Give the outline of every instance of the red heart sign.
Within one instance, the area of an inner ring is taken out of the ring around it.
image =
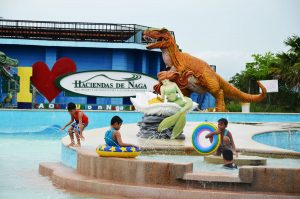
[[[47,65],[43,62],[37,62],[33,64],[32,68],[33,70],[31,80],[32,83],[41,94],[43,94],[46,99],[50,102],[62,91],[56,86],[55,81],[59,76],[65,75],[72,72],[76,72],[76,65],[71,59],[67,58],[59,58],[61,59],[57,60],[53,67],[51,71],[49,69]]]

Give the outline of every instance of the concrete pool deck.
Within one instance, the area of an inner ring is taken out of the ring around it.
[[[237,123],[229,123],[227,128],[232,133],[238,151],[244,154],[251,154],[271,156],[300,158],[300,152],[297,152],[285,149],[270,146],[259,143],[253,140],[252,137],[257,134],[271,131],[292,130],[300,130],[300,123],[249,123],[245,124]],[[148,151],[155,150],[156,152],[163,151],[166,153],[178,150],[182,150],[186,153],[192,154],[192,153],[196,154],[192,146],[191,137],[195,127],[201,123],[198,122],[187,122],[187,123],[184,129],[185,140],[149,139],[140,138],[136,136],[139,130],[138,124],[123,124],[120,131],[124,142],[139,145],[144,149],[145,153]],[[109,127],[87,130],[84,133],[85,139],[82,143],[81,149],[91,150],[93,154],[97,146],[104,143],[104,136],[105,132]],[[71,142],[68,136],[67,136],[62,139],[63,145],[67,145]],[[78,148],[72,147],[76,150]]]

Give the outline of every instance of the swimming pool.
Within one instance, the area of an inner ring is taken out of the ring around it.
[[[6,199],[10,198],[19,199],[30,198],[34,199],[47,198],[55,198],[59,199],[72,198],[76,199],[91,198],[83,195],[71,193],[55,188],[49,180],[45,177],[40,176],[38,172],[38,166],[40,161],[52,162],[52,161],[56,162],[60,161],[60,140],[62,134],[53,135],[53,129],[55,128],[50,127],[38,133],[34,127],[32,129],[28,128],[22,132],[15,131],[13,135],[7,135],[7,131],[5,134],[1,131],[0,136],[0,198]],[[41,128],[40,126],[36,126],[37,128]]]
[[[289,130],[287,131],[282,131],[268,132],[260,134],[258,134],[254,136],[253,137],[254,140],[263,144],[264,144],[280,148],[287,149],[300,152],[300,131],[294,130]]]
[[[67,134],[64,132],[60,131],[60,127],[70,119],[67,112],[51,112],[29,111],[0,111],[2,122],[0,130],[0,198],[6,199],[10,198],[19,199],[29,198],[34,199],[46,198],[65,199],[69,198],[76,199],[97,199],[112,198],[107,196],[93,196],[86,194],[69,192],[61,189],[57,189],[47,177],[42,177],[38,172],[38,167],[40,162],[60,162],[61,146],[61,138]],[[90,125],[90,128],[95,128],[101,126],[108,125],[99,121],[99,123]],[[97,114],[88,114],[92,116]]]
[[[1,123],[0,134],[0,199],[5,198],[24,199],[24,197],[33,199],[48,198],[62,199],[71,198],[77,199],[86,198],[106,198],[108,197],[89,196],[85,194],[71,193],[54,187],[48,178],[38,175],[38,167],[40,162],[57,162],[61,160],[60,156],[61,152],[61,137],[66,136],[66,132],[62,132],[58,129],[70,120],[70,115],[65,111],[13,110],[0,110]],[[236,114],[207,113],[203,114],[192,113],[187,116],[188,121],[196,121],[201,122],[205,120],[215,122],[221,117],[225,116],[232,122],[250,122],[277,121],[279,116],[283,117],[285,121],[294,122],[299,120],[300,114],[282,115],[275,114],[263,120],[257,119],[256,114],[243,116]],[[110,118],[115,115],[122,117],[125,123],[135,123],[141,120],[142,114],[135,112],[86,112],[90,120],[90,123],[87,129],[99,128],[104,127],[109,125]],[[195,160],[191,157],[157,156],[151,156],[141,157],[141,159],[162,160],[167,160],[196,162],[195,168],[203,169],[203,167],[196,163],[202,159],[194,156]],[[219,165],[214,166],[219,167]]]
[[[54,110],[56,111],[36,110],[0,110],[0,114],[2,122],[2,126],[1,129],[7,129],[9,133],[11,133],[10,129],[13,125],[14,127],[23,130],[34,125],[38,124],[40,127],[52,125],[63,125],[67,122],[70,117],[66,111]],[[212,122],[216,122],[222,117],[226,118],[230,122],[248,123],[249,122],[257,123],[266,122],[300,122],[300,113],[294,113],[289,114],[281,113],[273,113],[269,114],[263,113],[210,113],[192,112],[187,115],[187,121],[192,122],[202,122],[207,121]],[[98,128],[103,127],[109,125],[109,119],[115,115],[119,115],[124,121],[124,124],[133,123],[140,121],[143,115],[138,112],[120,112],[114,111],[110,112],[98,111],[85,111],[89,118],[90,122],[88,128]]]

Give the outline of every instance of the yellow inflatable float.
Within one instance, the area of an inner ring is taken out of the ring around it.
[[[129,147],[107,146],[109,145],[101,145],[96,148],[97,155],[98,154],[102,157],[120,157],[129,158],[133,158],[141,154],[141,149],[136,147],[131,146]]]

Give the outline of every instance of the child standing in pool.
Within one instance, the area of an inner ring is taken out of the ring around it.
[[[223,150],[227,149],[232,150],[233,154],[235,154],[237,158],[238,155],[236,151],[236,147],[232,136],[231,132],[226,129],[228,124],[228,120],[224,118],[222,118],[218,120],[218,129],[214,132],[210,133],[204,137],[211,139],[210,140],[212,141],[213,136],[217,134],[221,134],[221,143],[218,149],[217,150],[216,155],[219,156],[222,154]]]
[[[118,116],[114,116],[111,120],[111,127],[110,129],[106,131],[104,140],[105,138],[106,145],[113,146],[118,146],[122,147],[131,146],[138,147],[132,144],[124,143],[121,136],[120,131],[119,131],[123,122],[123,120]]]
[[[71,143],[67,146],[72,146],[79,147],[81,146],[80,139],[84,140],[83,132],[85,128],[88,124],[88,118],[82,111],[78,110],[76,110],[76,105],[72,102],[67,105],[67,107],[68,111],[71,116],[71,120],[61,129],[63,130],[68,126],[71,124],[72,124],[68,131],[70,137]],[[74,133],[75,133],[77,144],[75,144],[74,137]]]

